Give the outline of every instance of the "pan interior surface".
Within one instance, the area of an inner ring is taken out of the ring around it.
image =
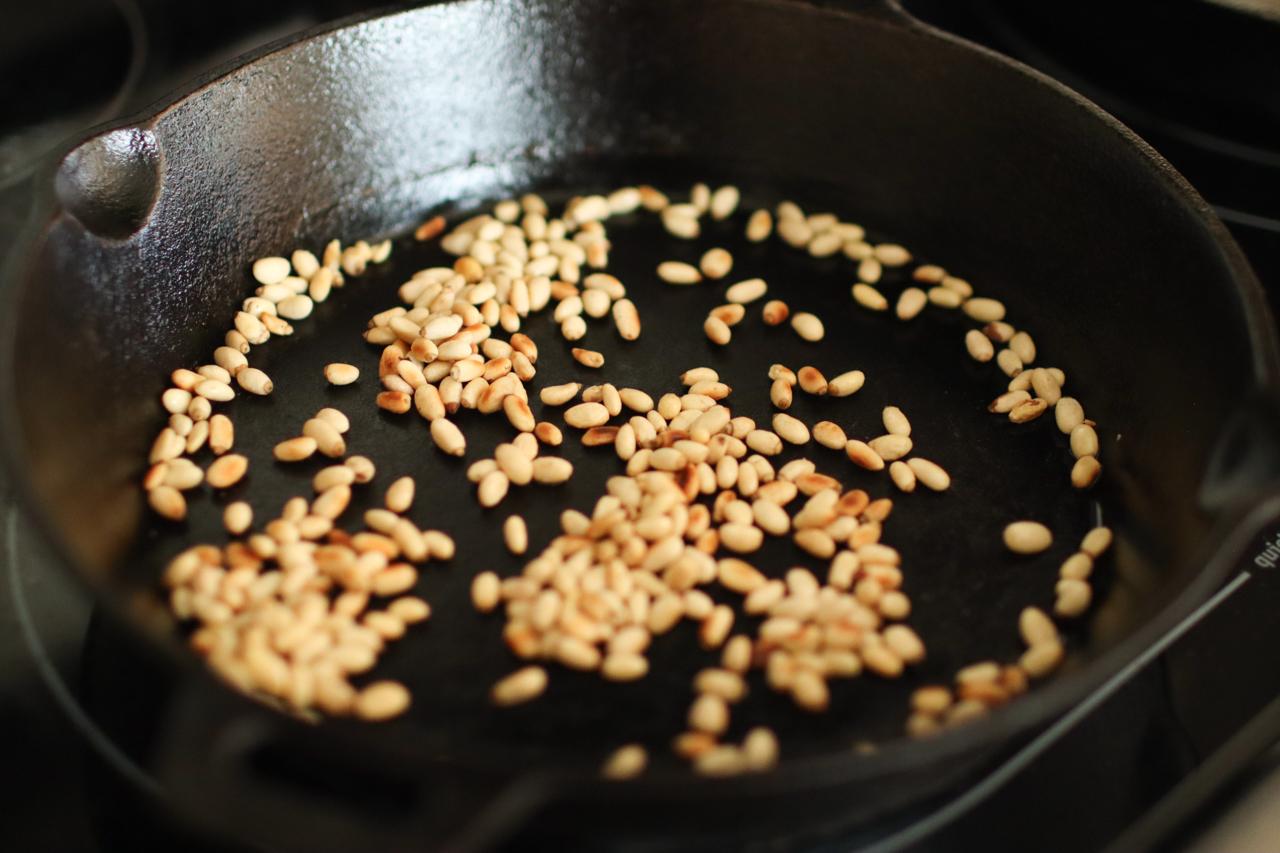
[[[626,283],[646,325],[640,341],[624,346],[603,320],[583,342],[607,356],[603,372],[577,367],[545,315],[528,324],[541,349],[536,385],[572,380],[676,391],[679,371],[703,363],[719,369],[743,413],[766,420],[769,363],[867,371],[868,386],[849,400],[799,399],[792,413],[809,422],[828,417],[863,439],[880,434],[880,407],[898,404],[912,419],[918,454],[946,465],[956,483],[948,493],[901,496],[884,538],[902,551],[913,624],[930,647],[927,664],[895,684],[867,677],[834,684],[832,712],[805,716],[753,675],[749,700],[734,710],[733,738],[755,723],[775,726],[787,757],[841,751],[900,733],[910,690],[978,659],[1016,657],[1018,610],[1051,604],[1058,565],[1099,517],[1118,531],[1117,548],[1098,568],[1092,613],[1068,632],[1070,667],[1081,667],[1151,618],[1193,577],[1210,521],[1193,502],[1210,448],[1226,414],[1254,383],[1247,313],[1218,242],[1176,184],[1112,126],[1037,82],[957,45],[914,30],[791,3],[447,3],[319,35],[209,84],[158,116],[153,128],[163,156],[162,191],[143,229],[126,240],[100,238],[67,216],[53,222],[17,294],[16,391],[23,453],[41,510],[92,579],[171,632],[152,603],[162,560],[189,541],[222,541],[213,499],[200,493],[184,531],[150,521],[137,486],[169,370],[204,363],[250,286],[246,271],[256,256],[398,233],[433,209],[460,214],[487,200],[541,186],[551,199],[645,181],[677,193],[695,180],[741,185],[746,209],[787,198],[868,226],[871,237],[905,243],[920,261],[940,263],[1007,305],[1100,427],[1104,476],[1098,490],[1082,495],[1068,485],[1070,454],[1050,418],[1019,428],[984,410],[1008,379],[964,355],[965,317],[933,307],[911,324],[858,309],[849,298],[853,265],[744,241],[742,214],[688,243],[666,236],[650,214],[611,224],[611,271]],[[444,257],[400,237],[389,265],[354,280],[288,337],[251,355],[277,384],[271,398],[240,398],[230,407],[252,473],[241,489],[262,519],[308,487],[318,463],[272,464],[269,449],[325,404],[351,416],[350,451],[374,457],[380,474],[348,513],[376,504],[392,477],[412,473],[420,486],[412,517],[458,537],[459,557],[425,569],[418,591],[434,605],[430,623],[389,648],[376,674],[406,681],[416,700],[406,717],[362,736],[413,740],[434,755],[519,766],[595,766],[617,744],[642,740],[663,763],[667,739],[683,729],[693,672],[713,661],[687,623],[653,646],[649,678],[623,686],[555,668],[547,697],[503,712],[487,705],[487,686],[517,664],[500,642],[501,616],[480,616],[467,603],[471,575],[485,568],[512,575],[521,563],[502,550],[498,526],[509,511],[529,519],[532,552],[546,544],[562,507],[588,508],[617,464],[606,449],[582,449],[569,434],[563,452],[581,472],[563,488],[514,490],[497,511],[480,511],[461,471],[511,432],[498,417],[462,418],[470,447],[466,463],[440,456],[417,415],[389,416],[373,408],[376,351],[358,338],[370,314],[395,304],[394,288],[414,270]],[[714,244],[731,249],[737,262],[728,282],[759,274],[775,296],[824,318],[827,339],[807,345],[785,328],[764,329],[754,308],[728,348],[713,349],[700,328],[724,287],[668,288],[653,276],[657,260],[693,260]],[[1011,558],[999,541],[1004,523],[1035,517],[1055,530],[1055,546],[1037,558]],[[839,454],[812,445],[803,452],[850,485],[897,498],[886,477],[856,470]],[[325,387],[319,367],[332,360],[360,365],[365,378],[345,390]],[[787,546],[756,561],[776,576],[793,564],[825,568]],[[883,289],[894,299],[908,274],[890,272]]]

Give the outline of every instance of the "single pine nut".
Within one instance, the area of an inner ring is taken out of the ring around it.
[[[330,407],[320,409],[316,414],[315,418],[329,423],[341,434],[346,434],[350,428],[350,423],[346,416],[340,411]]]
[[[221,414],[214,414],[208,421],[208,443],[211,451],[216,455],[224,454],[234,446],[234,427],[229,418]]]
[[[226,489],[232,487],[243,478],[248,468],[249,460],[245,456],[238,454],[227,454],[216,459],[209,467],[204,478],[213,489]]]
[[[1087,580],[1092,571],[1094,561],[1090,555],[1082,551],[1075,554],[1065,560],[1060,568],[1059,573],[1060,578],[1068,578],[1078,580]]]
[[[323,372],[326,379],[330,384],[337,386],[343,386],[351,384],[357,381],[359,377],[359,369],[352,365],[344,363],[331,363],[326,365]]]
[[[742,560],[735,558],[727,558],[717,561],[717,578],[721,584],[732,591],[744,594],[749,594],[764,585],[766,581],[765,576],[754,567]]]
[[[1018,521],[1008,524],[1004,530],[1003,539],[1007,548],[1015,553],[1028,555],[1041,552],[1049,548],[1052,543],[1052,534],[1048,527],[1038,522],[1032,521]]]
[[[609,654],[603,660],[600,667],[601,673],[607,680],[620,682],[633,681],[644,677],[648,673],[649,667],[647,658],[639,654]]]
[[[846,447],[848,440],[844,430],[836,423],[829,421],[822,421],[815,424],[812,430],[813,438],[820,444],[834,450],[842,450]]]
[[[967,332],[965,338],[966,349],[971,357],[976,361],[985,363],[990,361],[995,355],[994,347],[990,340],[978,330],[972,329]]]
[[[786,303],[780,300],[771,300],[764,305],[762,313],[763,320],[767,326],[776,326],[786,322],[789,316],[789,308]]]
[[[1010,421],[1014,423],[1027,423],[1037,419],[1048,410],[1049,403],[1042,398],[1036,397],[1018,403],[1010,410],[1008,416]]]
[[[763,531],[750,524],[741,524],[729,523],[721,526],[719,530],[720,542],[724,548],[737,553],[751,553],[758,550],[763,543]]]
[[[964,297],[959,293],[944,286],[936,286],[929,289],[926,294],[929,302],[935,306],[947,309],[954,309],[959,307],[963,301]]]
[[[1099,443],[1097,434],[1093,427],[1086,423],[1081,423],[1070,432],[1070,444],[1073,455],[1077,458],[1097,455],[1099,450]]]
[[[402,514],[407,512],[413,502],[415,491],[415,482],[411,476],[404,476],[393,482],[387,490],[385,497],[385,507],[393,513]]]
[[[985,323],[990,323],[1003,320],[1005,313],[1005,306],[997,300],[983,297],[973,297],[966,300],[962,305],[962,309],[969,317],[978,322]]]
[[[573,428],[584,429],[601,426],[607,423],[609,419],[609,413],[605,406],[597,402],[586,402],[575,405],[564,412],[564,417],[566,424]]]
[[[582,387],[580,383],[572,382],[559,385],[547,386],[540,390],[540,399],[543,404],[555,406],[563,405],[576,397]]]
[[[459,457],[465,455],[466,447],[465,437],[457,426],[446,418],[438,418],[430,423],[430,434],[437,447],[446,454]]]
[[[901,409],[895,406],[886,406],[882,412],[882,420],[887,433],[894,435],[910,436],[911,432],[911,424]]]
[[[1084,412],[1080,403],[1075,398],[1063,396],[1055,404],[1055,420],[1060,431],[1064,434],[1070,435],[1074,429],[1082,424],[1084,420]]]
[[[702,274],[697,268],[687,263],[675,261],[666,261],[659,264],[657,268],[657,274],[660,279],[670,284],[682,285],[695,284],[702,280]]]
[[[641,334],[641,321],[635,305],[628,299],[623,298],[614,302],[612,309],[613,318],[620,337],[628,341],[636,340]]]
[[[224,511],[223,517],[225,529],[234,536],[242,535],[252,525],[253,515],[252,508],[247,502],[238,501],[227,505]]]
[[[313,417],[304,423],[302,431],[304,437],[309,437],[315,440],[317,450],[324,455],[331,458],[337,458],[343,456],[346,451],[346,444],[342,436],[330,422]]]
[[[766,240],[771,234],[773,227],[773,217],[767,209],[758,209],[751,214],[746,225],[745,236],[751,242],[757,243]]]
[[[1073,487],[1080,489],[1085,489],[1091,487],[1101,475],[1102,466],[1094,456],[1081,456],[1073,465],[1070,477]]]
[[[905,460],[907,464],[915,475],[919,482],[934,491],[944,491],[948,489],[951,483],[950,476],[941,466],[927,459],[916,457]]]
[[[914,491],[917,478],[913,471],[906,463],[899,461],[893,461],[889,467],[889,473],[891,478],[894,483],[901,491],[909,493]]]
[[[776,408],[784,410],[789,409],[793,400],[792,384],[786,381],[782,377],[773,381],[770,388],[770,399],[772,403]]]
[[[1054,611],[1058,616],[1066,618],[1074,618],[1083,614],[1088,608],[1091,602],[1092,592],[1090,585],[1086,581],[1071,579],[1060,579],[1056,587],[1056,596]]]
[[[825,332],[822,322],[816,315],[806,312],[801,312],[794,315],[791,320],[792,328],[802,339],[811,342],[816,342],[823,339]]]
[[[852,286],[852,297],[859,305],[870,310],[883,311],[889,307],[888,301],[880,291],[868,284],[860,282]]]
[[[508,706],[522,703],[536,698],[544,692],[547,684],[547,674],[543,668],[536,666],[528,666],[516,671],[495,683],[491,691],[491,698],[495,705]]]
[[[806,425],[798,419],[784,412],[774,413],[772,420],[772,425],[775,433],[790,444],[800,445],[808,443],[810,439],[810,433]]]
[[[1012,412],[1014,408],[1030,400],[1030,394],[1024,390],[1011,390],[995,398],[988,406],[988,412],[1006,414]]]
[[[913,444],[909,436],[904,435],[888,434],[871,439],[867,444],[882,460],[889,462],[903,458],[911,451]]]
[[[813,395],[826,395],[829,388],[829,383],[820,371],[811,366],[803,366],[796,374],[797,381],[803,391]]]
[[[723,320],[713,314],[707,317],[704,322],[703,329],[708,339],[714,343],[721,346],[727,345],[731,339],[732,333],[727,323]]]
[[[730,286],[725,293],[725,298],[729,303],[747,304],[763,297],[767,291],[767,283],[758,277],[741,281]]]
[[[926,307],[928,300],[926,293],[921,289],[914,287],[908,287],[903,290],[897,302],[895,311],[897,316],[900,320],[907,321],[914,319]]]
[[[1019,659],[1019,665],[1031,678],[1041,678],[1051,673],[1062,662],[1064,655],[1064,650],[1060,641],[1055,640],[1033,644]]]
[[[1093,529],[1083,537],[1080,547],[1081,551],[1087,554],[1095,560],[1109,548],[1113,540],[1113,535],[1111,530],[1103,525]]]
[[[729,273],[733,265],[733,257],[727,250],[720,248],[712,248],[702,255],[699,264],[699,269],[704,277],[711,279],[721,279]]]
[[[186,517],[187,509],[186,501],[181,492],[170,486],[160,485],[147,492],[148,502],[152,509],[159,515],[171,521],[181,521]]]
[[[642,774],[647,767],[648,757],[644,747],[638,744],[630,744],[619,748],[608,757],[601,770],[601,775],[605,778],[613,780],[622,780],[634,778]]]
[[[572,476],[573,467],[569,460],[557,457],[539,457],[533,461],[533,475],[536,482],[548,485],[555,485],[565,482]]]
[[[471,586],[471,596],[472,602],[476,609],[483,613],[488,613],[494,610],[500,601],[501,591],[501,582],[496,574],[486,571],[478,574],[474,577]]]
[[[477,496],[479,502],[482,507],[491,508],[495,506],[504,499],[509,489],[510,481],[507,475],[498,469],[484,476],[478,485]]]
[[[264,257],[255,261],[252,266],[253,277],[262,285],[273,285],[282,281],[291,273],[291,266],[288,259],[281,257]]]
[[[411,701],[410,692],[401,684],[394,681],[380,681],[367,686],[356,695],[352,709],[357,717],[370,721],[383,721],[400,715],[409,708]]]
[[[728,706],[722,698],[709,694],[702,694],[694,702],[690,708],[688,715],[688,724],[692,730],[706,732],[713,735],[720,735],[727,729],[729,721],[729,713]]]
[[[873,471],[883,470],[885,466],[885,460],[868,444],[859,440],[850,439],[845,448],[846,454],[851,461],[863,468]]]
[[[524,555],[528,545],[528,531],[524,519],[518,515],[512,515],[507,518],[503,526],[503,535],[505,544],[509,551],[516,555]]]
[[[363,456],[352,456],[345,460],[344,465],[352,470],[355,476],[354,482],[358,484],[368,483],[372,480],[376,473],[375,467],[371,460]]]
[[[839,375],[829,381],[827,387],[827,395],[839,397],[849,396],[859,391],[865,382],[865,374],[859,370],[852,370]]]
[[[579,364],[593,369],[602,367],[605,362],[604,356],[600,352],[579,348],[574,348],[570,351],[573,357]]]
[[[1015,352],[1024,364],[1030,364],[1034,362],[1036,357],[1036,349],[1033,339],[1024,331],[1019,331],[1012,334],[1008,339],[1009,348]]]
[[[1014,377],[1019,375],[1023,370],[1023,364],[1016,354],[1010,349],[1005,348],[999,351],[996,357],[997,365],[1007,376]]]

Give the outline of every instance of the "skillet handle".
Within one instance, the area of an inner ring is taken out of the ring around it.
[[[171,700],[153,764],[158,782],[180,813],[215,834],[275,850],[345,853],[354,850],[403,851],[439,850],[462,853],[492,848],[513,835],[541,806],[556,786],[550,778],[501,776],[406,758],[412,749],[381,754],[341,732],[332,732],[287,718],[202,678],[194,678]]]

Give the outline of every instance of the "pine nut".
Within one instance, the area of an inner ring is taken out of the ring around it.
[[[906,463],[899,461],[893,461],[889,467],[889,473],[891,478],[894,483],[901,491],[909,493],[914,491],[917,479],[915,473]]]
[[[605,406],[597,402],[586,402],[575,405],[564,412],[564,420],[568,426],[579,429],[586,429],[601,426],[608,422],[610,416]]]
[[[1052,545],[1052,534],[1048,527],[1038,522],[1032,521],[1018,521],[1009,524],[1004,528],[1003,539],[1006,546],[1013,553],[1028,555],[1042,552]]]
[[[234,536],[242,535],[251,526],[253,518],[252,509],[248,503],[242,501],[238,501],[227,505],[224,511],[223,517],[225,529]]]
[[[1090,555],[1082,551],[1067,558],[1060,567],[1059,574],[1060,578],[1068,578],[1078,580],[1087,580],[1092,571],[1094,561]]]
[[[865,382],[865,376],[861,370],[853,370],[842,373],[829,381],[827,385],[827,395],[839,397],[849,396],[859,391]]]
[[[1081,423],[1070,432],[1070,444],[1073,455],[1078,458],[1097,455],[1099,450],[1099,443],[1097,434],[1093,427],[1086,423]]]
[[[825,332],[822,322],[817,316],[807,312],[801,312],[794,315],[791,320],[792,329],[804,340],[811,342],[821,341],[824,336]]]
[[[547,422],[540,422],[535,425],[534,434],[537,440],[543,444],[550,446],[559,446],[563,440],[562,432],[554,424]]]
[[[1011,377],[1019,375],[1023,370],[1023,364],[1016,354],[1011,350],[1006,348],[999,351],[996,357],[998,367],[1007,375]]]
[[[763,586],[766,581],[765,576],[754,567],[742,560],[735,558],[726,558],[717,562],[717,578],[721,584],[732,591],[744,594],[748,594]]]
[[[547,683],[547,674],[543,668],[536,666],[528,666],[516,671],[495,683],[491,691],[491,698],[495,705],[509,706],[529,701],[541,695],[545,690]]]
[[[684,285],[695,284],[702,280],[702,274],[697,268],[687,263],[675,261],[666,261],[659,264],[657,268],[657,276],[668,284]]]
[[[1086,489],[1092,486],[1101,475],[1102,466],[1094,456],[1083,456],[1076,461],[1071,470],[1070,479],[1073,486],[1078,489]]]
[[[991,361],[995,354],[994,347],[990,340],[978,330],[974,329],[967,332],[965,338],[966,349],[971,357],[976,361],[984,363]]]
[[[496,470],[489,473],[483,477],[478,485],[477,496],[479,502],[482,507],[491,508],[495,506],[504,499],[509,489],[510,481],[507,475],[500,470]]]
[[[418,578],[418,573],[412,566],[405,563],[400,563],[383,570],[373,580],[371,591],[377,596],[392,597],[408,591],[416,585]]]
[[[1033,340],[1027,332],[1023,331],[1019,331],[1012,334],[1008,339],[1009,348],[1015,352],[1024,364],[1030,364],[1034,362],[1036,357],[1036,348]]]
[[[645,677],[649,670],[648,659],[641,654],[610,654],[604,658],[601,664],[601,673],[607,680],[621,682],[633,681]]]
[[[733,257],[727,250],[720,248],[712,248],[702,255],[699,264],[700,273],[707,278],[715,280],[721,279],[729,273],[733,265]]]
[[[715,735],[721,734],[727,729],[729,721],[729,713],[727,705],[722,698],[709,694],[701,694],[694,702],[690,708],[688,716],[688,724],[691,729]]]
[[[385,506],[393,513],[402,514],[408,511],[413,501],[415,492],[415,483],[412,477],[404,476],[393,482],[387,490],[385,497]]]
[[[1061,662],[1064,656],[1064,650],[1062,645],[1057,639],[1034,644],[1019,658],[1019,665],[1031,678],[1042,678],[1050,674]]]
[[[1059,616],[1065,618],[1074,618],[1083,614],[1088,608],[1091,602],[1092,592],[1090,585],[1086,581],[1071,579],[1062,579],[1057,582],[1056,590],[1057,596],[1055,601],[1054,612]]]
[[[575,381],[559,385],[547,386],[541,389],[540,396],[542,404],[556,406],[563,405],[576,397],[583,386]]]
[[[557,457],[539,457],[533,461],[533,475],[535,481],[542,484],[553,485],[565,482],[572,476],[573,467],[569,460]]]
[[[359,369],[352,365],[344,363],[331,363],[326,365],[323,372],[326,379],[330,384],[337,386],[349,385],[357,381],[359,377]]]
[[[205,475],[205,479],[213,489],[229,489],[242,479],[247,471],[249,462],[248,458],[238,454],[227,454],[216,459],[209,467]]]
[[[304,437],[308,437],[314,440],[318,451],[327,457],[336,458],[343,456],[346,451],[345,441],[340,433],[330,422],[313,417],[304,423],[302,431]]]
[[[876,643],[864,647],[860,653],[864,664],[868,670],[882,677],[889,678],[897,678],[903,673],[904,661],[886,643]]]
[[[770,398],[771,402],[776,408],[784,410],[789,409],[793,400],[793,396],[792,385],[781,378],[773,381],[770,388]]]
[[[1031,399],[1029,393],[1024,390],[1007,391],[993,400],[988,406],[988,411],[994,413],[1007,414],[1013,411],[1016,407],[1025,403]]]
[[[504,542],[509,551],[516,555],[524,555],[528,545],[528,534],[527,527],[522,517],[518,515],[511,515],[505,521],[503,527]]]
[[[968,299],[963,303],[962,308],[966,315],[977,322],[990,323],[1003,320],[1005,313],[1005,306],[997,300],[983,297],[973,297]]]
[[[346,416],[340,411],[330,407],[320,409],[316,414],[314,418],[328,422],[341,434],[346,434],[350,428],[350,423]]]
[[[908,435],[889,434],[872,439],[866,444],[885,462],[890,462],[903,458],[911,451],[913,444]]]
[[[762,317],[765,324],[769,326],[776,326],[786,322],[789,316],[789,308],[786,303],[780,300],[771,300],[764,305],[762,313]]]
[[[641,321],[635,305],[628,299],[623,298],[614,302],[612,309],[613,318],[620,337],[628,341],[636,340],[641,334]]]
[[[255,261],[252,266],[253,277],[262,285],[269,285],[276,284],[284,280],[291,273],[291,266],[289,260],[282,257],[264,257]]]
[[[1113,540],[1112,531],[1106,527],[1096,527],[1084,536],[1080,546],[1080,550],[1096,560],[1109,548]]]
[[[797,381],[802,390],[813,395],[824,395],[828,392],[829,384],[821,372],[812,366],[803,366],[796,374]]]
[[[636,744],[630,744],[619,748],[608,757],[601,769],[601,775],[605,778],[613,780],[622,780],[635,778],[643,773],[647,766],[648,756],[643,746]]]
[[[1038,418],[1048,410],[1049,404],[1046,400],[1036,397],[1017,403],[1009,412],[1008,417],[1011,422],[1020,424],[1030,422]]]
[[[941,466],[927,459],[916,457],[905,460],[907,464],[915,475],[919,482],[934,491],[944,491],[948,489],[951,483],[951,479],[949,475]]]
[[[763,543],[763,531],[749,524],[738,524],[730,523],[721,526],[719,530],[720,542],[723,547],[736,553],[751,553],[757,551]]]
[[[929,303],[938,307],[948,309],[954,309],[960,307],[964,298],[961,294],[944,286],[936,286],[929,289],[926,293]]]
[[[826,447],[835,450],[842,450],[846,447],[848,440],[844,430],[836,423],[829,421],[822,421],[815,424],[812,430],[814,440]]]
[[[1055,420],[1060,431],[1064,434],[1070,435],[1074,429],[1082,424],[1084,420],[1084,412],[1080,403],[1075,398],[1063,396],[1055,404]]]
[[[889,305],[888,301],[880,291],[868,284],[862,282],[852,285],[852,298],[863,307],[875,311],[883,311],[888,309]]]
[[[370,482],[376,474],[376,470],[374,464],[367,457],[361,456],[352,456],[345,460],[344,465],[352,470],[354,474],[354,482],[361,484]]]
[[[160,485],[146,492],[149,506],[159,515],[171,521],[180,521],[185,519],[187,511],[186,501],[181,492],[171,486]]]
[[[466,443],[464,435],[454,423],[445,418],[439,418],[430,422],[430,434],[437,447],[445,454],[460,457],[465,455]]]
[[[783,412],[773,414],[772,425],[775,433],[790,444],[801,445],[808,443],[810,439],[810,433],[806,425],[798,419]]]
[[[492,612],[497,606],[500,600],[501,590],[501,583],[497,575],[492,572],[481,572],[474,577],[471,586],[471,597],[474,608],[483,613]]]
[[[383,721],[403,714],[408,708],[411,702],[410,692],[402,684],[392,681],[380,681],[367,686],[357,694],[352,708],[357,717],[370,721]]]
[[[729,303],[747,304],[763,297],[767,291],[767,283],[761,278],[751,278],[735,283],[726,289],[725,298]],[[771,326],[777,323],[770,323]]]
[[[900,295],[896,305],[895,313],[900,320],[907,321],[912,320],[921,313],[928,303],[927,294],[922,290],[915,287],[909,287],[904,289]]]
[[[883,470],[885,466],[885,460],[868,444],[859,440],[850,439],[845,448],[846,454],[850,460],[859,466],[868,470],[875,471]]]
[[[754,429],[749,432],[745,440],[748,447],[758,453],[768,456],[776,455],[782,451],[783,445],[781,438],[776,434],[768,430]]]
[[[745,231],[745,235],[749,242],[758,243],[764,241],[770,236],[773,228],[773,217],[767,209],[758,209],[752,213],[748,220]]]

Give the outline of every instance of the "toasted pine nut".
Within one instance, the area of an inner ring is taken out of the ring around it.
[[[1092,592],[1091,586],[1086,581],[1070,579],[1062,579],[1057,582],[1056,590],[1057,596],[1055,601],[1054,612],[1059,616],[1066,618],[1074,618],[1083,614],[1088,608],[1091,602]]]
[[[573,358],[580,364],[586,367],[595,369],[603,366],[605,362],[604,356],[600,353],[596,351],[580,348],[573,348],[571,351]]]
[[[361,456],[351,456],[345,460],[344,465],[349,468],[354,472],[354,482],[361,484],[370,482],[376,474],[376,470],[374,464],[367,457]]]
[[[688,723],[691,729],[715,735],[721,734],[727,729],[729,721],[729,713],[727,705],[722,698],[709,694],[702,694],[693,702],[688,715]]]
[[[696,284],[702,280],[702,273],[695,267],[687,263],[675,261],[664,261],[657,266],[657,276],[667,283],[681,285]]]
[[[732,333],[727,323],[715,315],[710,315],[704,322],[703,329],[708,339],[714,343],[721,346],[727,345],[731,339]]]
[[[524,519],[518,515],[511,515],[505,521],[503,527],[504,541],[509,551],[517,555],[525,554],[528,544],[528,532]]]
[[[335,362],[326,365],[323,372],[326,379],[330,384],[337,386],[343,386],[351,384],[357,381],[359,377],[359,369],[353,365]]]
[[[994,347],[989,338],[976,329],[972,329],[966,333],[965,340],[966,349],[971,357],[976,361],[985,363],[991,360],[995,355]]]
[[[863,468],[874,471],[884,470],[885,460],[868,444],[856,439],[850,439],[845,448],[846,454],[851,461]]]
[[[983,297],[973,297],[966,300],[962,306],[962,310],[973,320],[983,323],[990,323],[1003,320],[1005,313],[1005,306],[997,300]]]
[[[1017,403],[1009,412],[1008,416],[1010,421],[1014,423],[1027,423],[1040,417],[1048,409],[1049,403],[1041,398],[1037,397]]]
[[[247,471],[249,462],[246,456],[238,454],[228,454],[220,457],[211,464],[206,472],[205,479],[213,489],[226,489],[232,487],[242,479]]]
[[[565,482],[572,476],[573,467],[569,460],[557,457],[541,456],[533,461],[533,475],[535,481],[542,484],[553,485]]]
[[[565,423],[573,428],[584,429],[601,426],[607,423],[609,419],[609,413],[605,406],[597,402],[584,402],[569,408],[564,414]]]
[[[1075,398],[1063,396],[1055,404],[1055,420],[1060,431],[1065,434],[1070,435],[1072,431],[1084,422],[1084,412],[1080,403]]]
[[[1113,540],[1112,531],[1104,525],[1093,529],[1083,537],[1080,547],[1080,550],[1096,560],[1109,548]]]
[[[208,420],[208,442],[211,451],[217,455],[224,454],[234,446],[234,427],[229,418],[221,414],[215,414]]]
[[[302,430],[303,436],[314,439],[318,451],[327,457],[336,458],[343,456],[346,451],[346,443],[342,436],[330,422],[315,417],[305,422]]]
[[[767,291],[767,284],[762,278],[752,278],[735,283],[726,289],[725,298],[729,303],[747,304],[763,297]]]
[[[888,434],[871,439],[867,444],[883,461],[890,462],[905,457],[912,448],[913,444],[909,436],[903,435]]]
[[[1082,456],[1076,461],[1071,470],[1070,479],[1075,488],[1084,489],[1091,487],[1097,480],[1101,474],[1102,466],[1094,456]]]
[[[822,421],[815,424],[812,430],[813,438],[820,444],[833,450],[843,450],[846,446],[848,439],[843,429],[836,423],[829,421]]]
[[[495,683],[491,691],[491,699],[498,706],[509,706],[522,703],[536,698],[544,692],[547,682],[547,675],[545,670],[537,666],[528,666],[516,671]]]
[[[955,291],[944,286],[936,286],[929,289],[926,293],[929,303],[938,307],[948,309],[954,309],[960,307],[963,301],[963,296]]]
[[[1011,390],[995,398],[988,406],[988,411],[994,413],[1006,414],[1012,411],[1016,407],[1030,400],[1030,396],[1028,392],[1024,390]]]
[[[356,696],[353,709],[356,716],[362,719],[372,721],[383,721],[404,713],[411,703],[410,692],[401,684],[394,681],[378,681],[364,688]]]
[[[636,340],[641,334],[641,322],[637,309],[631,300],[624,298],[613,302],[612,313],[619,336],[628,341]]]
[[[644,747],[638,744],[630,744],[619,748],[608,757],[601,770],[601,775],[605,778],[613,780],[622,780],[634,778],[642,774],[648,764],[648,757]]]
[[[474,577],[471,586],[471,595],[472,603],[479,612],[486,613],[493,611],[498,605],[500,598],[501,582],[496,574],[486,571],[478,574]]]
[[[806,312],[800,312],[791,317],[791,326],[802,339],[811,342],[821,341],[824,336],[825,332],[822,322],[816,315]]]
[[[477,498],[482,507],[491,508],[500,503],[505,497],[509,489],[510,481],[507,475],[498,469],[489,473],[483,477],[478,485]]]
[[[1064,656],[1064,650],[1061,642],[1056,640],[1034,644],[1019,658],[1019,664],[1026,673],[1033,678],[1041,678],[1052,672],[1061,662]]]
[[[780,300],[771,300],[764,305],[762,313],[763,320],[767,326],[776,326],[786,322],[789,316],[789,308],[786,303]]]
[[[810,433],[806,425],[798,419],[784,412],[779,412],[772,415],[772,425],[775,433],[790,444],[800,445],[808,443],[810,439]]]
[[[829,383],[820,371],[813,367],[807,365],[800,368],[796,375],[797,381],[803,391],[813,395],[826,395],[829,388]]]
[[[228,532],[235,536],[241,535],[251,526],[253,518],[252,509],[248,503],[242,501],[238,501],[227,505],[223,515],[224,525]]]
[[[773,226],[773,217],[767,209],[758,209],[752,213],[748,220],[745,232],[746,238],[751,242],[759,243],[765,240],[770,236]]]
[[[907,321],[914,319],[926,307],[928,300],[926,293],[921,289],[914,287],[908,287],[903,290],[898,299],[895,310],[897,316],[900,320]]]
[[[394,481],[387,490],[385,497],[385,506],[393,513],[402,514],[408,511],[413,501],[415,492],[415,483],[412,477],[404,476]]]
[[[171,486],[160,485],[147,492],[148,503],[157,514],[171,521],[181,521],[186,517],[187,509],[186,501],[181,492]]]
[[[1017,521],[1006,526],[1003,535],[1004,543],[1009,550],[1019,554],[1033,554],[1041,552],[1050,547],[1053,539],[1052,534],[1048,527],[1038,522],[1032,521]]]
[[[729,273],[733,265],[733,257],[727,250],[720,248],[712,248],[702,255],[699,264],[699,268],[703,276],[710,279],[721,279]]]
[[[852,297],[861,306],[870,310],[883,311],[889,307],[888,301],[880,291],[868,284],[860,282],[852,286]]]
[[[889,467],[889,473],[891,478],[894,483],[901,491],[909,493],[914,491],[917,479],[915,474],[911,467],[905,463],[900,461],[893,461]]]
[[[1055,643],[1059,641],[1059,635],[1057,629],[1050,618],[1043,611],[1033,607],[1026,607],[1019,615],[1019,631],[1024,642],[1029,646],[1034,646],[1046,643]]]
[[[438,448],[446,454],[459,457],[465,455],[466,447],[465,437],[458,427],[446,418],[439,418],[431,422],[430,427],[431,437]]]
[[[1077,458],[1088,456],[1097,456],[1099,448],[1099,443],[1097,434],[1093,427],[1086,423],[1081,423],[1070,432],[1070,444],[1073,455]]]

